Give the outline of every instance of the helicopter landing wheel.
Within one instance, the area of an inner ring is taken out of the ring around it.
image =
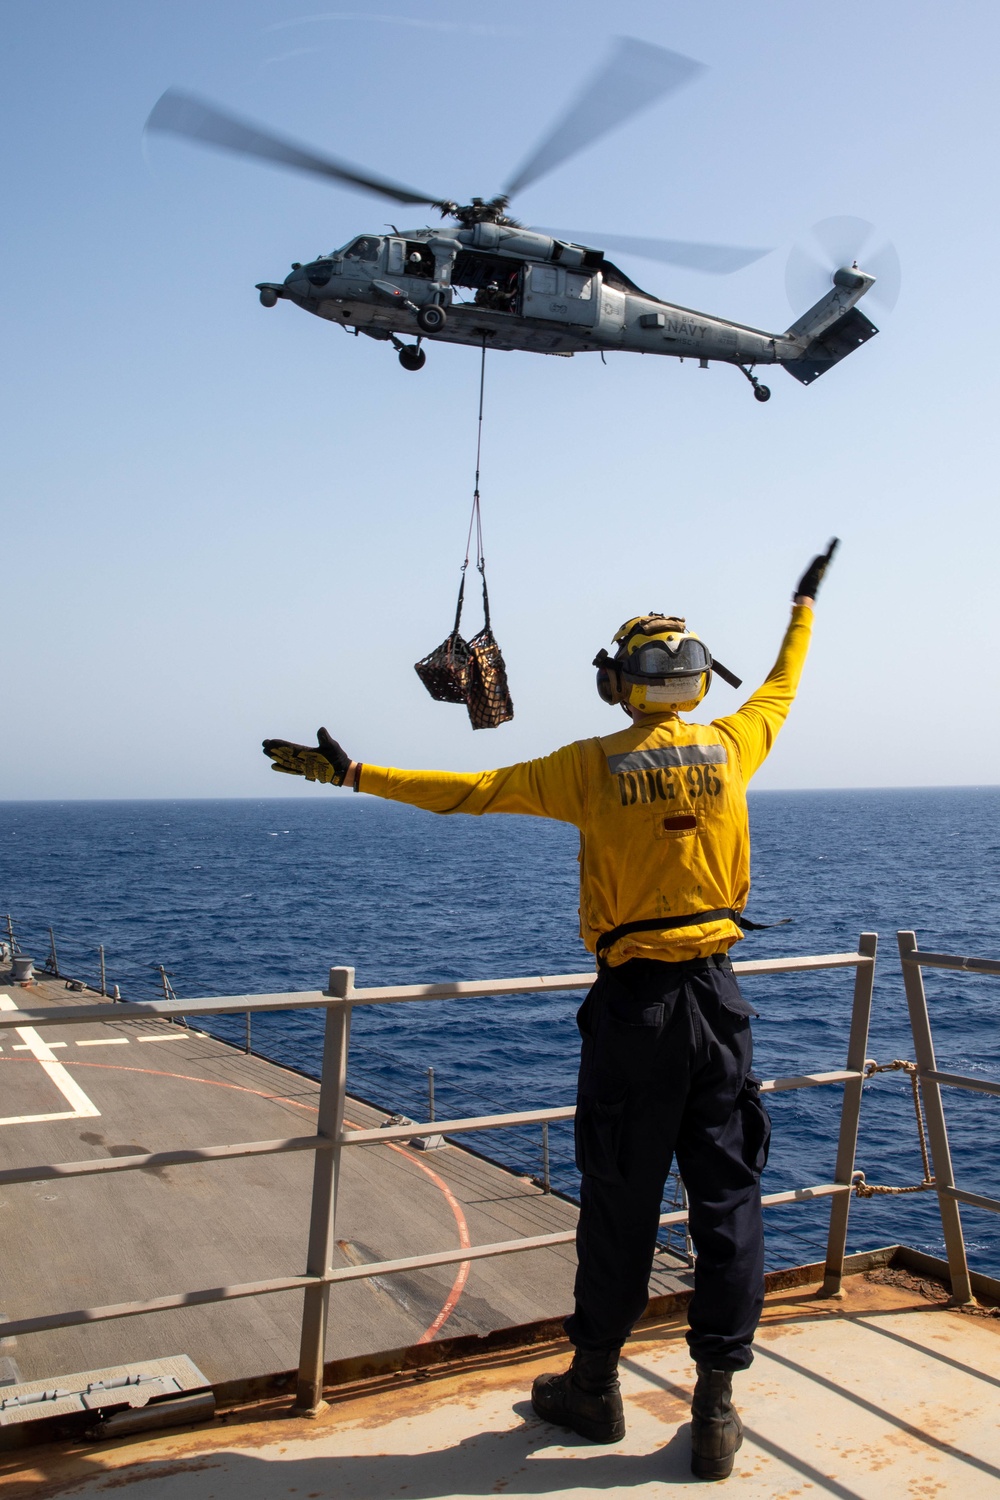
[[[445,310],[439,304],[431,303],[420,308],[416,316],[416,321],[423,332],[432,334],[438,333],[444,328],[447,318]]]
[[[760,383],[753,373],[752,367],[748,368],[738,363],[737,366],[747,379],[753,388],[754,398],[760,402],[767,402],[771,396],[770,388]]]
[[[426,353],[416,345],[405,345],[400,350],[398,356],[401,366],[408,371],[418,371],[426,364]]]

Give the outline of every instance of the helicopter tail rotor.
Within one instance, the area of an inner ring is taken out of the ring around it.
[[[792,308],[797,311],[815,302],[830,286],[832,276],[840,269],[856,265],[876,279],[868,296],[885,311],[891,311],[898,299],[901,286],[901,265],[895,246],[880,236],[874,225],[863,219],[851,216],[836,216],[821,221],[812,227],[804,243],[793,246],[786,267],[786,291]]]

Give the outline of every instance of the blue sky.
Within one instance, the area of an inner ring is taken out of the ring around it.
[[[997,782],[997,383],[996,6],[891,0],[858,11],[785,1],[686,5],[594,2],[483,6],[433,1],[323,9],[279,0],[24,1],[4,7],[4,298],[3,590],[8,732],[0,749],[0,797],[329,795],[270,774],[258,748],[264,734],[307,739],[322,721],[360,760],[469,769],[513,761],[619,725],[594,694],[591,657],[626,616],[653,608],[680,612],[751,686],[770,666],[798,572],[834,532],[844,544],[820,600],[816,639],[799,703],[757,785],[763,788]],[[876,339],[808,389],[773,371],[771,403],[760,406],[737,371],[642,357],[495,355],[488,362],[482,499],[495,628],[508,662],[517,718],[499,731],[473,733],[461,709],[432,703],[411,668],[449,629],[470,501],[477,374],[475,351],[435,346],[422,373],[406,374],[386,346],[348,337],[289,306],[261,309],[253,286],[363,231],[424,217],[317,181],[141,133],[146,114],[166,86],[189,88],[344,158],[445,196],[493,193],[604,54],[615,31],[671,47],[708,65],[698,81],[527,190],[515,207],[526,221],[613,232],[774,246],[773,253],[737,275],[718,279],[616,256],[638,283],[676,302],[780,331],[792,321],[783,274],[789,249],[829,214],[860,214],[898,246],[903,294]],[[739,698],[720,682],[708,704],[728,713]]]

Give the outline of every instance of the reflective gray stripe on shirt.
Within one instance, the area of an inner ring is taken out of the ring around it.
[[[669,746],[654,749],[640,750],[608,757],[609,770],[615,775],[642,770],[698,764],[717,765],[727,763],[727,751],[723,745],[690,744]]]

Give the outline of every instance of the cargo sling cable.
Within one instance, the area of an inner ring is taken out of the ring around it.
[[[480,485],[484,398],[486,342],[484,336],[481,354],[474,492],[454,624],[451,634],[443,643],[415,664],[415,669],[432,697],[439,701],[465,703],[473,729],[492,728],[513,718],[514,711],[507,684],[505,663],[492,631],[482,534]],[[484,618],[483,630],[466,642],[460,633],[467,570],[471,556],[474,530],[476,542],[476,566],[482,578]]]

